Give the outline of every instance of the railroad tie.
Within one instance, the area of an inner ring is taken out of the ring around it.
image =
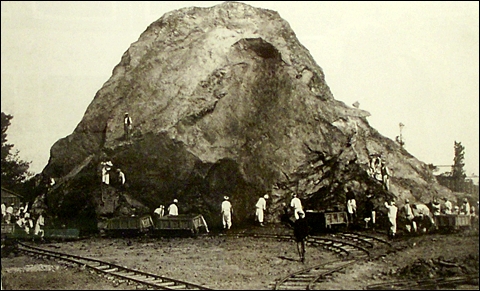
[[[96,269],[101,270],[106,270],[110,268],[110,266],[108,265],[101,265],[97,267],[96,268]]]
[[[176,284],[173,282],[159,282],[157,283],[153,283],[156,285],[162,287],[170,287]]]
[[[183,284],[179,285],[174,285],[169,287],[169,289],[182,290],[188,289],[187,288],[187,286]]]

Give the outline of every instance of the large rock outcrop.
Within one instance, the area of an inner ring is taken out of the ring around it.
[[[48,195],[49,209],[60,217],[76,217],[76,221],[103,216],[120,215],[119,207],[106,206],[105,201],[111,199],[120,206],[118,196],[123,196],[123,209],[126,214],[125,205],[135,204],[135,211],[150,212],[160,204],[166,204],[178,197],[180,212],[203,213],[210,225],[220,223],[219,210],[223,195],[230,196],[235,211],[234,224],[251,218],[258,195],[270,193],[270,219],[276,220],[284,202],[289,203],[292,191],[298,193],[308,208],[323,209],[344,203],[344,185],[351,184],[358,192],[360,205],[366,188],[374,189],[380,200],[390,197],[401,199],[407,197],[427,202],[434,195],[452,195],[447,189],[439,185],[425,163],[418,160],[393,141],[379,134],[367,121],[369,113],[335,100],[325,81],[324,74],[306,48],[301,45],[289,25],[277,12],[234,2],[226,2],[210,8],[191,7],[169,12],[150,25],[122,56],[111,77],[97,93],[74,132],[53,145],[49,162],[42,174],[55,178],[58,182]],[[122,194],[110,189],[102,194],[99,164],[106,156],[127,175],[127,188]],[[366,172],[371,154],[381,154],[392,174],[389,193]],[[131,141],[124,141],[123,116],[128,111],[134,122]]]

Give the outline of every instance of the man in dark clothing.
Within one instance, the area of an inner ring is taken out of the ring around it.
[[[291,214],[290,207],[288,207],[286,203],[282,203],[283,208],[283,212],[280,217],[282,223],[291,228],[293,228],[294,224],[294,223],[291,218]]]
[[[356,203],[355,194],[352,187],[348,186],[346,190],[346,206],[348,218],[348,224],[352,226],[355,221],[357,208],[356,210]]]
[[[307,221],[305,218],[305,214],[303,211],[298,213],[300,218],[296,220],[294,224],[294,233],[295,239],[297,243],[297,249],[300,256],[301,263],[305,261],[305,250],[306,238],[309,234],[310,229],[309,228]]]

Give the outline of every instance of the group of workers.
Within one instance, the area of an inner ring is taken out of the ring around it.
[[[451,207],[454,205],[447,197],[443,198],[444,202],[442,205],[436,198],[429,206],[422,203],[411,204],[409,199],[405,199],[404,204],[401,208],[397,208],[395,201],[385,202],[385,207],[387,210],[387,215],[390,225],[388,232],[389,238],[394,238],[397,233],[397,219],[404,228],[405,232],[410,234],[419,233],[426,233],[434,229],[436,225],[434,217],[438,215],[464,215],[469,216],[473,219],[476,218],[476,211],[474,206],[470,206],[468,199],[464,197],[463,202],[460,206]],[[375,215],[368,217],[368,220],[374,220]],[[375,212],[371,205],[369,210]]]
[[[34,234],[35,236],[44,237],[44,232],[43,228],[45,224],[45,221],[42,213],[37,214],[33,215],[29,212],[29,205],[28,203],[24,206],[22,202],[18,208],[17,208],[14,202],[8,206],[4,203],[1,204],[2,219],[2,223],[11,224],[16,224],[18,228],[23,229],[26,234]]]
[[[167,211],[167,215],[170,216],[178,216],[178,199],[175,198],[169,206],[168,205]],[[159,205],[159,207],[154,210],[154,215],[157,217],[161,217],[165,216],[165,206],[163,205]]]
[[[103,184],[110,185],[110,175],[112,171],[113,167],[113,164],[110,159],[105,161],[101,162],[102,170],[101,168],[102,176],[102,182]],[[117,183],[120,187],[124,187],[126,180],[125,175],[120,168],[117,168],[115,172],[116,172],[117,176]]]
[[[382,183],[385,189],[385,190],[389,191],[390,187],[390,182],[389,184],[391,174],[389,169],[386,165],[386,162],[382,158],[380,155],[371,155],[370,158],[368,170],[368,174],[374,179]]]

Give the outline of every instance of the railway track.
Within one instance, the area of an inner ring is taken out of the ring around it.
[[[125,282],[132,282],[137,284],[137,289],[141,288],[153,290],[157,289],[166,290],[212,290],[212,289],[196,284],[140,271],[95,259],[94,259],[47,250],[18,242],[18,251],[40,258],[47,258],[65,262],[70,265],[77,265],[83,268],[87,268],[96,272],[104,275],[108,278],[116,278]]]
[[[353,264],[359,260],[365,259],[371,257],[371,250],[380,248],[385,249],[389,249],[393,246],[388,242],[380,237],[355,233],[339,233],[330,237],[326,236],[308,236],[307,243],[311,245],[322,247],[328,250],[336,252],[342,259],[312,266],[288,275],[276,282],[273,290],[310,290],[321,289],[320,285],[323,281],[327,280],[335,273]]]
[[[317,236],[310,236],[306,239],[308,245],[320,247],[338,254],[341,259],[319,264],[292,273],[269,285],[275,290],[315,290],[322,289],[322,283],[332,277],[333,274],[353,265],[358,261],[373,258],[373,253],[395,251],[391,243],[378,234],[374,235],[359,233],[348,232]],[[116,278],[121,282],[129,281],[137,284],[137,289],[189,290],[213,290],[207,287],[192,283],[165,277],[132,269],[95,259],[81,257],[43,249],[18,242],[19,251],[38,257],[44,257],[65,262],[70,265],[75,265],[92,270],[109,278]],[[421,290],[445,288],[452,287],[462,284],[478,286],[478,276],[471,276],[437,279],[401,281],[370,285],[365,288],[369,290],[410,290],[414,289]],[[230,237],[246,237],[272,239],[280,241],[294,241],[294,236],[290,235],[260,234],[250,233],[230,233],[224,235]]]

